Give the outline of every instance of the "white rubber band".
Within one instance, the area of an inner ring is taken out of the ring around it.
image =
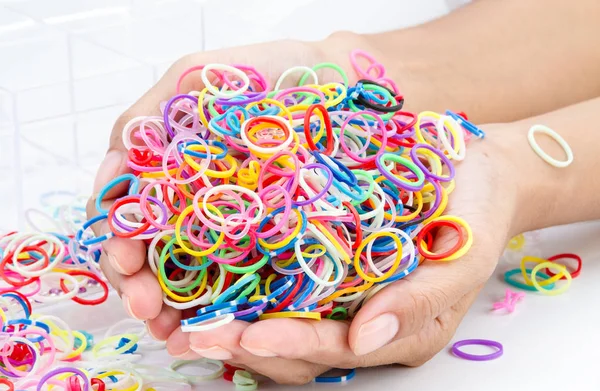
[[[193,325],[181,326],[181,330],[185,333],[190,332],[199,332],[211,330],[225,325],[232,322],[235,318],[232,313],[228,313],[214,318],[206,321],[199,324]]]
[[[303,71],[309,74],[313,79],[313,84],[318,85],[318,77],[316,73],[312,68],[305,66],[295,66],[290,68],[283,72],[277,81],[273,90],[274,91],[278,91],[282,83],[285,79],[288,76],[292,73],[299,71]]]
[[[572,150],[568,143],[554,130],[544,125],[537,124],[531,127],[528,132],[528,140],[531,147],[536,154],[550,165],[559,168],[564,168],[568,166],[572,163],[574,158]],[[564,161],[560,161],[553,158],[544,151],[541,148],[535,139],[535,133],[537,132],[544,133],[550,137],[560,145],[568,158]]]

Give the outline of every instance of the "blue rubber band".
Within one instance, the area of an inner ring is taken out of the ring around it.
[[[516,268],[508,271],[504,275],[504,281],[510,285],[517,288],[524,290],[531,291],[537,291],[536,287],[532,285],[528,285],[523,282],[517,281],[511,278],[512,276],[517,274],[521,274],[522,272],[520,268]],[[541,276],[544,281],[552,277],[540,271],[537,274],[537,276]],[[556,283],[553,282],[543,287],[549,290],[553,289]],[[526,274],[531,274],[533,269],[526,269]]]
[[[356,373],[356,369],[351,369],[349,373],[347,375],[341,376],[332,377],[324,376],[315,377],[314,382],[319,383],[343,383],[349,381],[355,377]]]
[[[99,214],[104,215],[108,215],[108,210],[102,208],[101,203],[106,194],[113,188],[119,184],[126,181],[130,182],[128,193],[130,195],[137,194],[139,191],[139,179],[134,174],[128,173],[115,178],[107,183],[102,189],[98,195],[96,199],[95,206]]]

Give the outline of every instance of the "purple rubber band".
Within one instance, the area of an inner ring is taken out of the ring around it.
[[[266,302],[259,305],[253,306],[247,309],[235,312],[234,315],[236,318],[252,314],[261,311],[265,309],[268,303],[269,302]]]
[[[322,190],[317,194],[315,196],[304,201],[293,201],[293,205],[300,206],[305,206],[313,203],[324,196],[331,186],[333,181],[333,175],[331,170],[326,166],[320,163],[312,163],[306,165],[301,168],[306,169],[320,169],[327,172],[328,178],[326,183]]]
[[[89,391],[89,385],[90,387],[89,381],[86,375],[80,370],[76,368],[70,367],[64,368],[58,368],[54,370],[49,372],[40,379],[36,389],[38,391],[42,391],[44,384],[51,378],[57,375],[64,373],[71,373],[77,375],[83,379],[83,391]]]
[[[431,208],[421,216],[421,218],[426,219],[430,217],[439,207],[441,203],[441,195],[440,197],[436,196],[441,194],[442,188],[438,181],[434,180],[430,180],[429,182],[433,185],[436,195],[434,202],[434,203]],[[412,179],[417,178],[415,177],[417,176],[412,173],[408,173],[410,174],[406,175],[406,179]]]
[[[158,200],[158,199],[152,196],[148,196],[147,199],[152,202],[159,206],[159,207],[163,213],[161,221],[158,223],[165,225],[168,219],[167,217],[168,213],[166,205]],[[117,226],[122,229],[126,232],[131,232],[138,228],[133,228],[126,225],[117,219],[115,213],[115,217],[113,219],[113,223]],[[146,230],[141,234],[153,234],[159,231],[156,227]],[[137,195],[137,199],[141,196]]]
[[[410,156],[414,163],[422,170],[426,177],[437,180],[441,182],[450,182],[454,178],[455,174],[455,170],[454,166],[447,156],[444,153],[428,144],[419,143],[412,146],[410,152]],[[434,174],[422,163],[418,157],[417,152],[418,149],[426,149],[432,152],[438,156],[448,168],[449,172],[447,176],[441,176]]]
[[[215,103],[222,106],[226,106],[245,105],[251,103],[260,101],[264,99],[267,95],[267,93],[263,91],[264,92],[255,92],[245,93],[240,95],[247,99],[240,100],[232,99],[216,98]]]
[[[481,339],[466,339],[468,340],[457,341],[452,347],[452,353],[456,356],[467,360],[476,361],[487,361],[496,359],[503,355],[503,348],[502,344],[496,341]],[[463,346],[467,346],[469,345],[477,345],[486,346],[494,348],[497,348],[497,351],[486,355],[476,355],[463,352],[458,348]]]
[[[184,99],[188,99],[198,104],[198,98],[191,95],[185,94],[181,94],[173,97],[165,104],[163,116],[165,128],[171,137],[175,136],[173,129],[170,124],[170,119],[171,119],[169,115],[170,109],[173,104],[176,100]]]
[[[389,138],[396,138],[401,139],[410,138],[415,136],[415,132],[414,124],[412,127],[405,129],[402,133],[398,134],[398,133],[392,137]],[[396,119],[392,118],[391,120],[397,124],[398,128],[399,129],[400,129],[408,124],[409,122]],[[408,131],[408,133],[405,132]]]
[[[378,169],[384,177],[398,187],[410,192],[415,192],[419,191],[424,187],[424,183],[419,186],[413,186],[397,179],[395,175],[388,171],[382,162],[382,158],[383,154],[380,154],[375,160],[376,165]],[[416,176],[413,171],[409,169],[410,172],[403,178],[407,179],[416,178]],[[380,149],[380,152],[385,150],[384,149]]]

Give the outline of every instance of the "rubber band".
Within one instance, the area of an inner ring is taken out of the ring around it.
[[[451,350],[454,355],[460,358],[473,361],[487,361],[497,359],[503,355],[503,347],[501,343],[494,341],[490,340],[478,339],[467,339],[469,340],[464,340],[454,343]],[[477,355],[463,352],[459,348],[470,345],[479,345],[491,347],[496,349],[494,352],[486,355]]]
[[[98,215],[87,220],[84,199],[69,194],[63,206],[52,196],[44,196],[42,213],[27,213],[34,225],[44,219],[51,221],[56,233],[8,233],[0,237],[0,278],[6,283],[0,294],[0,321],[11,343],[0,352],[0,372],[11,378],[28,375],[36,380],[54,364],[88,368],[87,379],[95,379],[96,387],[133,391],[149,388],[190,389],[188,379],[172,371],[144,369],[137,362],[144,351],[165,347],[148,339],[143,323],[116,323],[99,342],[83,330],[72,330],[58,319],[33,315],[29,301],[44,303],[71,301],[71,305],[99,305],[110,293],[99,266],[103,242],[114,237],[143,241],[147,248],[148,265],[160,285],[163,304],[186,314],[180,321],[183,332],[210,331],[236,320],[251,322],[274,318],[349,320],[384,286],[412,274],[424,260],[454,261],[465,255],[474,241],[471,229],[464,220],[444,215],[456,183],[454,177],[470,136],[483,137],[483,133],[462,114],[400,111],[405,99],[380,63],[363,51],[353,51],[350,60],[359,81],[352,86],[343,69],[333,63],[293,67],[280,75],[272,91],[266,77],[251,66],[215,64],[194,66],[183,73],[176,84],[177,93],[159,103],[160,115],[137,117],[128,121],[121,132],[129,172],[112,180],[94,197]],[[83,379],[67,371],[49,379],[44,388],[83,389]],[[450,227],[459,235],[449,249],[434,254],[436,227]],[[235,370],[228,375],[244,390],[256,387],[255,380]],[[197,91],[180,91],[188,82],[184,78],[192,74],[205,85]],[[299,85],[287,88],[281,86],[293,72],[298,72]],[[332,74],[337,82],[322,83],[320,75]],[[96,236],[97,224],[106,224],[109,230]],[[553,281],[537,281],[548,288],[557,285]],[[348,381],[353,372],[335,381]]]
[[[527,136],[529,144],[536,154],[546,162],[552,166],[559,168],[564,168],[570,165],[573,161],[573,153],[571,148],[567,142],[554,130],[544,125],[537,124],[532,126],[529,130]],[[534,137],[537,132],[546,134],[559,144],[565,153],[567,160],[561,161],[555,159],[542,150]]]
[[[568,290],[571,284],[572,280],[571,274],[567,270],[566,266],[558,264],[551,262],[542,262],[534,267],[531,272],[531,281],[536,290],[546,295],[552,296],[561,294]],[[562,276],[566,277],[566,283],[557,289],[546,289],[537,281],[536,276],[540,270],[545,268],[549,269],[553,268],[559,271],[553,278],[558,276]]]
[[[563,259],[574,259],[577,263],[577,268],[573,271],[568,271],[573,279],[578,277],[581,273],[582,263],[581,257],[575,254],[567,253],[562,254],[558,254],[548,258],[548,261],[553,262]],[[551,270],[547,269],[545,271],[550,277],[554,277],[554,274]],[[562,281],[568,278],[565,276],[561,276]]]

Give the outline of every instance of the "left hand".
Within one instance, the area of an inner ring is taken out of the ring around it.
[[[189,341],[192,350],[186,359],[200,356],[228,361],[251,369],[280,383],[291,384],[304,384],[331,368],[350,368],[397,364],[417,366],[426,362],[447,345],[459,324],[484,284],[491,275],[509,238],[519,231],[514,219],[518,202],[513,163],[508,157],[510,148],[504,148],[503,126],[486,127],[487,135],[484,140],[473,139],[469,146],[467,159],[456,164],[456,188],[450,196],[450,202],[444,214],[462,217],[472,228],[474,240],[471,250],[461,259],[448,262],[426,261],[407,277],[384,288],[365,304],[351,323],[324,319],[318,322],[295,319],[274,319],[261,321],[252,324],[236,321],[215,330],[190,334]],[[434,251],[442,251],[456,242],[455,231],[440,231],[435,239]],[[169,351],[180,351],[186,347],[171,345]]]

